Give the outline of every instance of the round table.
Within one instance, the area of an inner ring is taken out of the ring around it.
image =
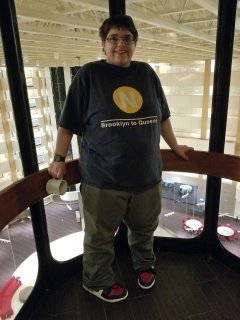
[[[187,220],[186,220],[185,224],[187,228],[189,228],[193,230],[198,230],[202,227],[202,223],[198,220],[194,219],[189,219]]]
[[[230,237],[234,235],[234,230],[232,228],[225,226],[219,226],[217,229],[218,234],[223,236],[226,237]]]

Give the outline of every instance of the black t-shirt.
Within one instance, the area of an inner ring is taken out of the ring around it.
[[[160,140],[161,122],[171,116],[159,79],[154,71],[147,63],[132,61],[129,68],[122,68],[111,65],[102,60],[85,64],[79,71],[71,84],[60,120],[59,125],[82,137],[80,162],[80,176],[81,180],[96,187],[130,191],[142,191],[150,188],[161,180],[162,165],[159,146]]]

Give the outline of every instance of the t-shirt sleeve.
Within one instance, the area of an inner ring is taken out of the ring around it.
[[[161,84],[160,82],[160,87],[159,89],[161,98],[162,102],[161,100],[162,106],[162,121],[163,121],[170,117],[171,115],[167,100],[165,94],[161,85]]]
[[[84,124],[84,110],[86,102],[86,87],[84,83],[84,74],[80,69],[74,78],[70,86],[64,103],[62,112],[58,122],[58,125],[64,128],[70,130],[74,134],[78,135],[82,135]]]

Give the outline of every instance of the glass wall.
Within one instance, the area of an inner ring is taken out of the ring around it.
[[[240,237],[239,239],[240,231],[240,185],[239,181],[234,181],[222,179],[221,190],[221,199],[219,213],[218,226],[217,230],[219,239],[223,247],[240,258]],[[233,155],[240,156],[240,60],[236,56],[236,54],[239,50],[239,32],[236,26],[234,37],[234,43],[232,65],[231,74],[230,89],[228,110],[226,128],[225,152]],[[231,144],[231,148],[226,147]]]
[[[30,213],[29,209],[26,209],[10,222],[4,229],[0,231],[0,263],[1,267],[0,278],[0,287],[2,295],[1,299],[4,299],[4,305],[10,305],[13,311],[5,310],[1,310],[1,316],[10,317],[12,312],[14,317],[25,302],[36,281],[38,269],[38,262]],[[11,184],[22,178],[23,174],[13,112],[5,64],[5,62],[2,58],[0,68],[0,191]],[[36,132],[45,132],[46,126],[37,112],[33,116],[33,121]],[[46,141],[43,135],[35,135],[36,147],[44,151]],[[35,97],[36,93],[31,90],[31,100]],[[11,286],[11,293],[9,296],[9,286]],[[43,152],[38,154],[45,154]]]
[[[195,174],[189,174],[178,172],[163,172],[162,189],[162,211],[160,215],[160,220],[159,227],[155,235],[183,238],[191,238],[200,235],[204,228],[205,206],[205,200],[206,180],[204,176]]]

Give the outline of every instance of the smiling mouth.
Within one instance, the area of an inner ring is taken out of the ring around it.
[[[116,54],[126,54],[128,52],[126,51],[115,51]]]

